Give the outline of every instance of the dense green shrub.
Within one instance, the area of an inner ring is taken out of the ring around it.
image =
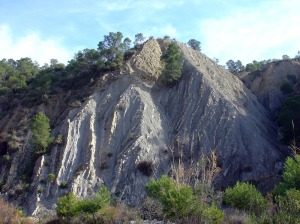
[[[176,220],[181,220],[185,218],[193,215],[198,212],[200,208],[194,195],[191,187],[187,185],[176,183],[173,179],[168,177],[165,175],[158,180],[151,179],[149,183],[145,187],[148,196],[158,200],[162,203],[163,207],[163,212],[165,217]]]
[[[204,221],[208,223],[212,223],[216,224],[223,223],[224,216],[224,212],[222,210],[218,209],[216,205],[212,205],[204,209],[202,213]]]
[[[38,114],[34,116],[33,121],[31,126],[31,130],[33,135],[33,139],[32,142],[34,146],[37,153],[44,153],[49,144],[53,142],[53,137],[51,136],[50,121],[48,117],[42,112],[39,112]]]
[[[54,181],[56,176],[54,175],[56,174],[50,173],[48,176],[50,182],[53,182]]]
[[[80,213],[79,209],[78,208],[78,202],[79,202],[76,196],[73,192],[72,192],[68,194],[57,199],[57,206],[56,210],[58,217],[65,218],[70,218],[78,216]]]
[[[299,190],[291,189],[292,190],[287,190],[285,195],[276,196],[276,203],[271,216],[267,213],[266,213],[261,216],[256,216],[252,215],[251,219],[252,217],[251,223],[288,223],[286,224],[293,223],[300,223],[300,192]]]
[[[64,181],[60,183],[60,187],[61,189],[65,189],[68,188],[68,183],[65,181]]]
[[[101,209],[109,205],[109,204],[111,200],[110,193],[107,189],[107,188],[102,186],[96,194],[90,199],[83,199],[78,202],[78,208],[81,213],[92,214],[94,214]]]
[[[0,86],[0,95],[4,95],[8,93],[9,91],[10,93],[10,89],[8,87],[4,87]]]
[[[249,183],[243,183],[237,182],[235,186],[231,188],[227,188],[225,191],[223,198],[224,203],[228,205],[236,208],[251,211],[249,212],[259,213],[265,210],[267,206],[267,201],[263,196],[255,187],[255,186]]]
[[[167,85],[171,86],[179,82],[182,73],[181,72],[183,64],[183,56],[178,45],[174,42],[173,42],[169,44],[169,45],[166,52],[162,57],[163,62],[165,63],[165,66],[162,72],[161,78],[161,82],[165,85]]]
[[[57,206],[56,210],[58,217],[63,218],[68,218],[68,219],[76,217],[83,214],[91,214],[93,215],[101,209],[104,208],[110,204],[111,199],[110,194],[106,187],[102,186],[101,186],[99,190],[92,198],[86,199],[78,199],[74,193],[70,193],[64,196],[59,198],[57,201]]]
[[[300,223],[300,191],[295,189],[289,189],[291,190],[287,190],[285,196],[280,196],[276,197],[276,203],[277,213],[274,217],[274,222],[277,223]]]
[[[283,136],[283,142],[289,145],[292,140],[294,140],[299,141],[300,131],[300,112],[299,114],[300,108],[300,95],[294,95],[296,96],[289,97],[283,104],[279,111],[277,116],[279,125],[280,126],[280,130]]]
[[[283,181],[279,183],[279,184],[276,188],[275,186],[274,193],[276,195],[285,195],[286,191],[293,188],[299,190],[300,188],[300,155],[296,155],[293,157],[288,157],[285,162],[284,166],[283,177]]]

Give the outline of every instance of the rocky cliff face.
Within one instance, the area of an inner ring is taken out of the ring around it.
[[[262,72],[248,74],[248,73],[241,74],[241,79],[245,84],[249,88],[253,94],[257,96],[259,102],[267,108],[268,108],[272,115],[275,115],[278,110],[286,99],[287,95],[281,90],[281,86],[285,83],[290,84],[292,88],[294,86],[294,92],[300,93],[300,85],[294,85],[300,79],[300,59],[294,59],[292,60],[286,60],[275,62],[270,63]]]
[[[99,86],[87,100],[78,108],[71,110],[67,116],[53,131],[54,135],[63,134],[63,144],[54,146],[49,154],[42,155],[35,164],[28,205],[30,213],[35,213],[44,208],[52,209],[57,197],[71,190],[81,197],[94,193],[102,182],[111,190],[111,192],[125,201],[134,205],[144,196],[144,185],[148,182],[150,177],[157,177],[169,171],[172,160],[182,152],[184,161],[188,162],[191,158],[196,161],[202,153],[209,154],[211,149],[216,149],[221,172],[215,183],[219,187],[234,183],[238,179],[252,181],[256,183],[271,182],[276,178],[282,155],[277,146],[277,131],[265,109],[239,79],[228,72],[201,53],[179,44],[185,59],[180,83],[172,88],[160,86],[156,81],[163,67],[160,58],[167,42],[150,40],[144,46],[141,52],[128,61],[120,73],[108,74],[99,81]],[[51,182],[48,178],[49,173],[55,174],[55,180]]]

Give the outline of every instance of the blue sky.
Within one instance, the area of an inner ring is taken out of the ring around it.
[[[240,60],[245,64],[257,60],[280,58],[285,54],[294,57],[300,49],[300,0],[294,0],[49,0],[0,0],[0,59],[5,58],[18,59],[22,57],[30,57],[42,65],[55,58],[64,63],[71,59],[75,53],[86,48],[96,48],[99,41],[103,40],[103,36],[111,32],[121,31],[124,36],[134,40],[134,34],[142,33],[146,36],[162,37],[168,35],[184,43],[193,38],[201,42],[202,52],[212,58],[218,58],[221,64],[225,64],[229,59]]]

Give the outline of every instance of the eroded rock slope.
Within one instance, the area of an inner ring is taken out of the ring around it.
[[[134,205],[144,196],[144,185],[148,182],[150,177],[157,177],[169,171],[171,162],[182,152],[184,161],[188,162],[192,158],[195,162],[202,153],[207,154],[213,149],[217,149],[218,163],[221,168],[220,176],[216,180],[216,186],[225,186],[233,183],[237,180],[248,180],[259,183],[272,181],[281,158],[281,154],[277,147],[276,129],[267,112],[252,93],[247,89],[239,79],[216,64],[204,55],[179,43],[185,59],[180,83],[172,88],[160,86],[156,81],[160,74],[163,66],[160,59],[166,43],[162,41],[150,40],[144,46],[143,50],[129,61],[116,79],[103,87],[99,87],[80,107],[70,111],[66,119],[54,130],[54,134],[63,134],[63,144],[55,146],[50,153],[42,156],[36,163],[33,178],[29,209],[31,213],[35,213],[44,208],[53,209],[57,197],[71,190],[80,196],[86,196],[95,192],[101,183],[105,184],[113,194]],[[55,174],[55,179],[52,183],[47,178],[50,173]]]
[[[251,91],[253,94],[257,96],[259,102],[266,107],[270,111],[272,115],[276,115],[278,110],[287,98],[288,94],[281,90],[283,84],[288,84],[292,88],[294,93],[300,93],[300,59],[294,59],[292,60],[285,60],[269,63],[261,72],[251,73],[244,73],[240,75],[240,78]]]

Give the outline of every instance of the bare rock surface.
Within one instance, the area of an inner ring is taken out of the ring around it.
[[[260,104],[252,93],[239,79],[228,72],[200,52],[193,50],[182,44],[179,45],[185,57],[182,74],[182,79],[179,84],[171,88],[162,86],[155,82],[161,73],[162,66],[160,58],[163,53],[163,43],[159,43],[155,40],[150,40],[144,46],[140,53],[134,56],[123,68],[119,77],[102,88],[98,88],[81,106],[70,111],[66,119],[59,123],[54,132],[63,136],[63,144],[53,147],[50,154],[46,154],[37,161],[34,169],[29,208],[30,213],[36,214],[41,210],[54,208],[56,199],[67,192],[72,191],[82,198],[94,193],[103,182],[112,193],[129,204],[136,205],[145,195],[144,186],[151,177],[157,178],[164,174],[169,172],[173,158],[178,156],[182,152],[183,160],[188,163],[192,157],[195,162],[203,152],[206,156],[213,149],[217,150],[219,164],[221,172],[215,183],[217,187],[226,186],[234,183],[238,180],[248,180],[258,184],[264,182],[272,182],[277,175],[276,168],[282,159],[282,155],[278,148],[276,128],[270,119],[267,110]],[[50,182],[47,177],[52,172],[55,176],[55,180]],[[152,82],[145,82],[146,78]]]
[[[300,80],[300,59],[294,59],[292,60],[286,60],[275,62],[270,63],[262,72],[249,74],[244,73],[240,78],[251,91],[255,95],[257,96],[259,102],[267,108],[268,108],[274,116],[278,110],[287,97],[281,90],[281,86],[285,83],[290,83],[292,87],[294,80],[289,79],[289,77],[295,77],[295,81]],[[300,92],[299,86],[297,89],[294,89],[295,92]]]

